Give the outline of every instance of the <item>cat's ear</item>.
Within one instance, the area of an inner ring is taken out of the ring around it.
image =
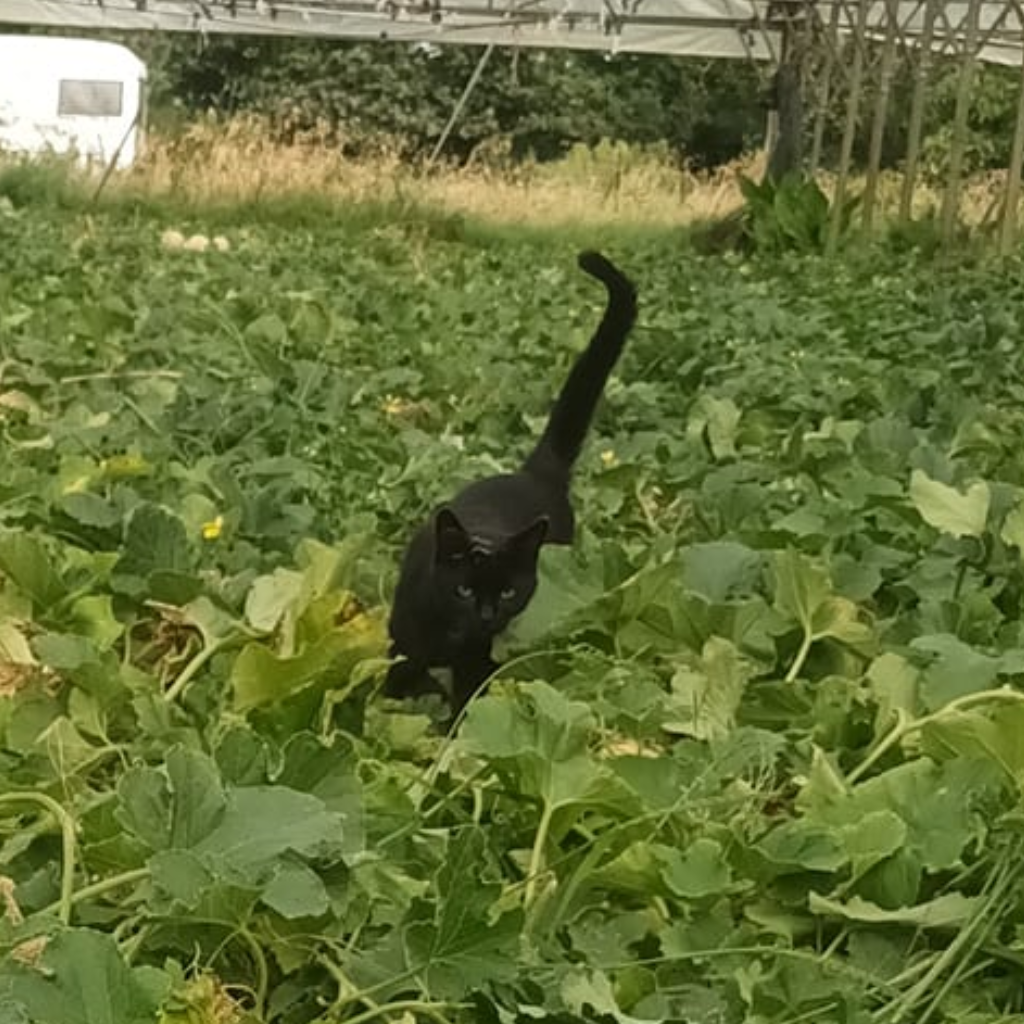
[[[549,517],[541,516],[528,527],[511,538],[506,545],[507,549],[511,550],[521,557],[536,561],[537,554],[547,535],[549,526]]]
[[[468,554],[471,546],[471,538],[453,511],[447,507],[443,507],[435,514],[435,547],[437,562],[449,562],[458,560]]]

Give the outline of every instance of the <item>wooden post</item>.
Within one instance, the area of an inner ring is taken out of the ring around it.
[[[966,149],[971,96],[978,46],[981,0],[969,0],[966,13],[966,25],[964,33],[964,53],[957,88],[949,158],[949,165],[941,212],[941,234],[945,241],[950,242],[954,235],[959,208],[959,195]]]
[[[802,66],[805,46],[798,44],[792,13],[787,11],[782,24],[782,43],[779,63],[773,82],[774,102],[777,113],[777,131],[769,157],[764,180],[778,182],[787,175],[801,172],[803,164],[803,109]]]
[[[825,32],[825,58],[820,73],[819,87],[813,132],[809,168],[812,175],[820,169],[826,122],[839,43],[838,30],[839,14],[840,8],[838,3],[833,3],[831,10],[829,24]]]
[[[853,41],[853,60],[849,78],[849,94],[847,100],[845,121],[827,239],[826,252],[830,255],[835,253],[840,235],[853,148],[857,127],[864,72],[866,37],[866,30],[870,0],[857,0],[857,15]]]
[[[924,18],[920,37],[914,75],[914,87],[909,118],[906,156],[899,211],[900,220],[906,222],[911,219],[913,199],[917,179],[925,112],[932,60],[932,48],[935,36],[935,25],[941,0],[925,0]]]
[[[1000,230],[999,251],[1001,255],[1008,255],[1016,245],[1019,205],[1021,189],[1021,175],[1024,168],[1024,60],[1020,71],[1022,71],[1016,121],[1008,170]]]
[[[883,141],[896,56],[900,5],[899,0],[885,0],[886,24],[879,79],[869,144],[868,164],[863,203],[863,222],[866,229],[870,230],[873,224]]]

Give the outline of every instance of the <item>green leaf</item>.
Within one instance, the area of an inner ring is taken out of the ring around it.
[[[175,910],[194,910],[198,905],[204,893],[214,882],[213,874],[194,853],[184,850],[164,850],[150,857],[147,865],[152,883],[161,895],[170,901]]]
[[[1017,548],[1019,553],[1024,557],[1024,501],[1020,501],[1007,515],[1000,532],[1000,537],[1004,542]]]
[[[329,896],[323,882],[315,872],[299,861],[285,860],[261,894],[261,901],[284,918],[291,919],[320,916],[328,911],[330,905]]]
[[[1024,792],[1024,744],[1020,741],[1024,733],[1024,705],[1017,703],[994,703],[989,708],[950,712],[928,723],[922,733],[926,748],[937,757],[960,756],[990,760],[999,766],[1020,790]]]
[[[812,891],[809,895],[809,909],[816,915],[869,924],[892,924],[925,929],[960,929],[969,924],[980,911],[983,901],[980,897],[969,897],[957,892],[943,894],[927,902],[895,910],[887,910],[857,896],[843,903],[822,896]]]
[[[700,661],[696,667],[680,666],[673,674],[671,684],[673,697],[670,716],[663,725],[668,731],[690,735],[698,739],[720,738],[729,734],[735,727],[736,717],[746,685],[754,672],[754,667],[740,655],[735,646],[727,640],[713,637],[705,644]]]
[[[99,496],[86,491],[66,493],[60,500],[61,509],[71,518],[85,526],[103,529],[110,529],[120,524],[121,516],[117,509]]]
[[[788,549],[777,553],[774,560],[775,578],[775,606],[779,611],[796,619],[804,630],[806,643],[831,638],[852,646],[863,647],[869,645],[873,638],[872,630],[859,620],[858,608],[851,601],[831,593],[831,585],[827,572],[797,552]]]
[[[359,686],[363,678],[354,672],[359,664],[382,656],[385,650],[385,638],[382,621],[378,615],[360,614],[311,643],[293,657],[280,656],[263,643],[248,643],[237,656],[231,671],[231,682],[237,710],[244,711],[281,701],[322,681],[329,681],[333,688],[342,691],[348,686]]]
[[[721,602],[738,595],[747,595],[755,591],[762,572],[762,555],[744,545],[729,541],[715,541],[688,546],[682,556],[684,585],[687,589],[704,597],[710,602]]]
[[[245,612],[247,621],[256,629],[269,632],[276,628],[287,613],[294,610],[295,606],[305,589],[305,579],[302,573],[278,568],[272,575],[260,577],[255,580],[246,598]]]
[[[166,989],[167,979],[161,972],[151,968],[130,968],[122,958],[112,937],[93,931],[75,928],[48,940],[38,966],[21,966],[9,958],[0,967],[0,1012],[12,1001],[24,1007],[33,1024],[152,1024]]]
[[[144,503],[135,508],[128,520],[125,532],[122,557],[117,564],[116,571],[119,575],[145,577],[156,572],[186,573],[191,567],[192,557],[184,525],[178,518],[166,509],[151,503]]]
[[[809,635],[815,635],[815,616],[830,597],[831,587],[827,572],[794,550],[787,549],[775,553],[774,562],[775,588],[775,605],[778,610],[798,621]]]
[[[884,728],[888,728],[899,713],[912,718],[917,712],[920,683],[920,674],[906,659],[899,655],[887,651],[874,660],[867,670],[866,676],[871,693],[878,705],[880,722]]]
[[[805,819],[799,819],[781,824],[775,828],[755,844],[755,849],[772,864],[787,870],[796,868],[813,871],[835,872],[847,864],[849,857],[839,832],[830,826]]]
[[[166,764],[172,802],[170,808],[171,813],[170,848],[192,848],[211,833],[225,816],[226,798],[216,765],[209,756],[179,746],[167,753]]]
[[[953,635],[939,634],[916,637],[910,644],[912,649],[927,653],[929,660],[923,671],[920,692],[923,702],[929,711],[937,710],[956,698],[991,688],[1001,669],[1000,659],[979,652]]]
[[[280,786],[256,786],[227,790],[225,810],[216,827],[204,835],[192,848],[208,863],[248,881],[258,879],[279,858],[289,853],[304,857],[337,856],[341,851],[342,831],[340,816],[330,812],[318,798]]]
[[[46,549],[40,540],[25,533],[0,535],[0,573],[7,577],[42,611],[49,609],[65,596],[65,586]]]
[[[459,740],[459,747],[497,766],[517,792],[537,798],[551,808],[601,800],[604,795],[610,795],[611,774],[589,755],[589,745],[596,723],[588,707],[582,703],[569,700],[545,683],[535,682],[494,688],[487,696],[471,703]]]
[[[486,841],[477,829],[467,829],[457,836],[450,845],[437,878],[437,900],[430,919],[411,923],[406,929],[405,939],[412,968],[426,971],[428,991],[435,997],[455,1000],[514,977],[523,920],[521,910],[501,910],[495,906],[501,886],[482,881],[480,871],[485,859]]]
[[[964,494],[952,487],[930,478],[922,470],[916,469],[911,473],[910,494],[912,502],[925,521],[942,532],[954,537],[979,537],[984,533],[990,504],[990,491],[986,482],[980,481],[972,484]]]
[[[672,850],[670,859],[663,863],[661,875],[665,883],[674,894],[685,899],[695,899],[724,894],[731,884],[731,871],[720,844],[713,839],[701,837],[688,844],[683,851]]]

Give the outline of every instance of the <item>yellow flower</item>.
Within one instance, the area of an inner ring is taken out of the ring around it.
[[[201,528],[203,539],[210,541],[218,539],[221,535],[223,527],[223,516],[219,515],[212,520],[204,523]]]
[[[606,449],[600,453],[600,458],[602,463],[605,468],[612,468],[618,464],[618,459],[614,451],[610,449]]]
[[[383,412],[389,416],[400,416],[405,412],[408,406],[407,402],[401,398],[388,393],[381,407]]]

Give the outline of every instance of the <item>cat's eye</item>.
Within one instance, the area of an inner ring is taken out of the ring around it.
[[[471,587],[465,584],[458,584],[455,589],[456,596],[463,600],[473,597],[473,591]]]
[[[500,593],[501,600],[507,601],[512,599],[516,596],[516,592],[515,588],[510,587],[503,589]]]

